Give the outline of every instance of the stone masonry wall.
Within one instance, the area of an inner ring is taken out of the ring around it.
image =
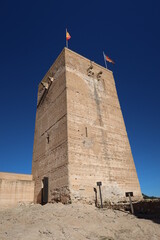
[[[35,182],[35,202],[41,202],[41,196],[42,181],[43,177],[49,177],[49,202],[60,201],[64,203],[72,202],[76,201],[93,202],[95,197],[93,189],[98,181],[102,181],[102,189],[103,201],[111,200],[116,201],[125,198],[125,192],[133,192],[135,198],[141,198],[141,192],[129,142],[121,110],[119,102],[112,72],[106,69],[66,48],[64,48],[39,85],[35,130],[33,155],[32,172]]]
[[[125,126],[118,98],[112,72],[71,51],[66,48],[65,60],[66,58],[66,74],[67,96],[67,116],[68,138],[69,184],[72,201],[78,200],[87,201],[93,201],[95,197],[93,189],[96,185],[96,181],[102,181],[102,189],[103,201],[121,199],[125,197],[125,192],[129,191],[133,191],[135,197],[141,197],[141,192],[135,167]]]
[[[65,202],[69,200],[68,177],[68,173],[67,142],[67,125],[66,92],[65,69],[64,54],[64,50],[62,52],[54,63],[49,70],[42,81],[44,83],[48,83],[49,85],[48,91],[44,89],[46,88],[40,83],[38,90],[38,97],[36,119],[35,129],[34,144],[33,154],[32,169],[32,173],[34,177],[35,183],[35,202],[41,202],[41,195],[42,181],[43,177],[49,177],[49,202],[58,201]],[[54,78],[52,83],[49,78],[53,76]]]
[[[14,206],[18,203],[21,202],[26,203],[30,203],[34,201],[34,182],[32,179],[32,175],[19,174],[15,174],[11,173],[0,172],[0,208],[6,207],[10,207]]]

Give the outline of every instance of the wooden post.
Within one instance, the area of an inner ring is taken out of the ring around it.
[[[133,192],[127,192],[125,193],[126,197],[129,197],[130,205],[131,209],[131,213],[134,214],[134,210],[131,198],[132,195],[133,197]]]
[[[97,186],[99,187],[100,198],[101,204],[101,208],[103,208],[102,196],[101,189],[102,182],[97,182]]]

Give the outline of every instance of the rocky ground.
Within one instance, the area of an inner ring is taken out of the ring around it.
[[[0,240],[62,240],[66,239],[73,240],[81,240],[85,239],[98,240],[137,240],[160,240],[160,224],[159,220],[153,220],[155,219],[147,220],[143,218],[140,219],[130,214],[130,213],[117,210],[105,209],[98,209],[91,205],[74,204],[68,205],[64,205],[60,203],[55,204],[48,204],[43,206],[39,205],[20,205],[12,209],[8,209],[0,210]]]

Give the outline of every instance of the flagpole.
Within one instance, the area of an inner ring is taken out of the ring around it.
[[[106,57],[104,52],[103,51],[104,60],[106,69],[108,69],[107,66]]]
[[[68,49],[68,45],[67,34],[67,27],[66,29],[66,46]]]

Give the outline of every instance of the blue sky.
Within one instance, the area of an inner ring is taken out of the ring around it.
[[[108,64],[109,69],[113,71],[116,83],[119,98],[128,134],[135,163],[141,187],[143,193],[150,195],[160,196],[160,105],[159,91],[160,87],[160,17],[159,13],[160,5],[159,1],[118,0],[112,1],[104,0],[98,1],[94,0],[83,1],[55,1],[51,0],[41,1],[18,1],[20,0],[10,1],[0,1],[0,29],[1,33],[0,42],[0,83],[1,87],[0,102],[1,109],[0,114],[0,171],[23,173],[31,173],[35,117],[36,111],[36,97],[38,84],[54,61],[65,45],[65,28],[67,27],[72,38],[69,42],[70,49],[104,66],[102,51],[108,55],[117,63],[113,66]]]

